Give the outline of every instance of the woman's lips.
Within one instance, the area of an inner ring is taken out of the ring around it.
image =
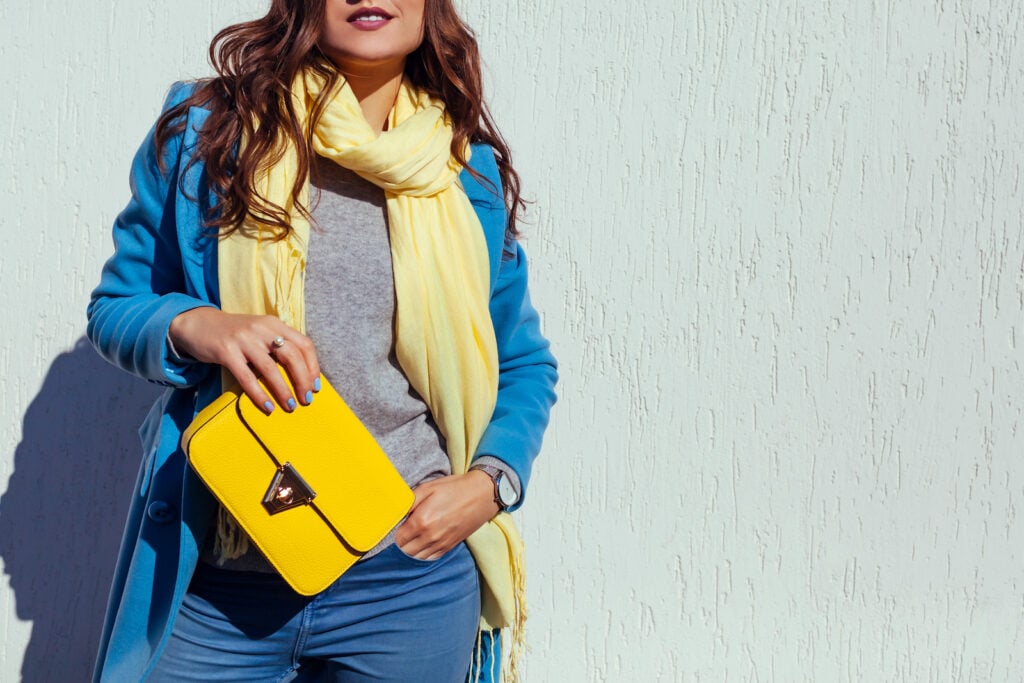
[[[361,30],[376,30],[386,25],[392,18],[388,13],[376,8],[361,8],[352,14],[347,21],[354,27]]]

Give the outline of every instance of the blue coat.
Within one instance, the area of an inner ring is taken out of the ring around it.
[[[198,554],[215,508],[215,501],[189,467],[178,442],[195,414],[221,393],[219,367],[172,357],[165,338],[172,318],[195,307],[219,305],[215,240],[203,236],[200,202],[210,202],[201,161],[188,168],[200,128],[209,112],[195,106],[188,111],[185,129],[165,145],[161,170],[151,129],[134,159],[130,177],[132,198],[113,224],[115,252],[106,264],[88,307],[88,336],[99,352],[115,366],[168,388],[153,406],[141,428],[142,460],[113,580],[94,679],[120,683],[143,680],[162,651],[198,559]],[[476,453],[498,456],[516,472],[525,491],[555,397],[556,365],[528,295],[526,259],[518,244],[505,245],[505,212],[501,198],[464,171],[461,181],[479,216],[486,237],[491,265],[490,311],[497,339],[500,368],[497,405]],[[471,164],[479,174],[497,183],[497,166],[489,147],[474,146]],[[172,88],[164,109],[184,101],[193,86],[179,84]]]

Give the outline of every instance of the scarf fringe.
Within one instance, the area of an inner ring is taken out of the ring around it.
[[[502,628],[493,629],[485,625],[478,631],[472,655],[472,683],[520,683],[521,678],[519,665],[529,646],[525,637],[525,626],[528,613],[526,602],[526,584],[525,558],[523,553],[519,553],[511,562],[515,612],[512,623]],[[494,658],[495,639],[498,639],[499,656]]]
[[[237,524],[232,516],[222,505],[218,505],[217,524],[214,546],[214,554],[217,560],[217,565],[222,566],[229,560],[237,559],[248,552],[250,545],[248,536]]]
[[[519,683],[519,663],[524,655],[527,645],[525,635],[525,624],[528,615],[526,601],[526,578],[524,553],[520,552],[511,561],[511,572],[513,584],[515,612],[513,624],[506,630],[510,631],[510,640],[507,660],[503,648],[502,671],[507,670],[510,683]]]

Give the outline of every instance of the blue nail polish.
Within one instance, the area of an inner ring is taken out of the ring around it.
[[[313,399],[313,392],[311,391],[307,391],[305,395],[305,402],[307,405],[311,403]]]
[[[318,376],[314,381],[313,386],[313,390],[318,393],[321,389],[321,380]]]
[[[296,402],[294,398],[290,398],[287,402],[287,408],[291,411],[295,409],[296,407]]]
[[[274,406],[273,402],[268,400],[263,405],[264,409],[267,414],[269,414],[273,411],[275,406]]]

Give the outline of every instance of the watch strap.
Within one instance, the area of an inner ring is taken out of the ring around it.
[[[500,510],[504,512],[506,511],[519,500],[520,494],[518,487],[514,485],[514,479],[509,477],[509,473],[505,469],[497,467],[488,463],[477,463],[470,467],[470,470],[481,470],[491,479],[494,489],[494,502],[498,505]],[[511,500],[504,500],[501,493],[502,479],[511,487],[514,498]]]

